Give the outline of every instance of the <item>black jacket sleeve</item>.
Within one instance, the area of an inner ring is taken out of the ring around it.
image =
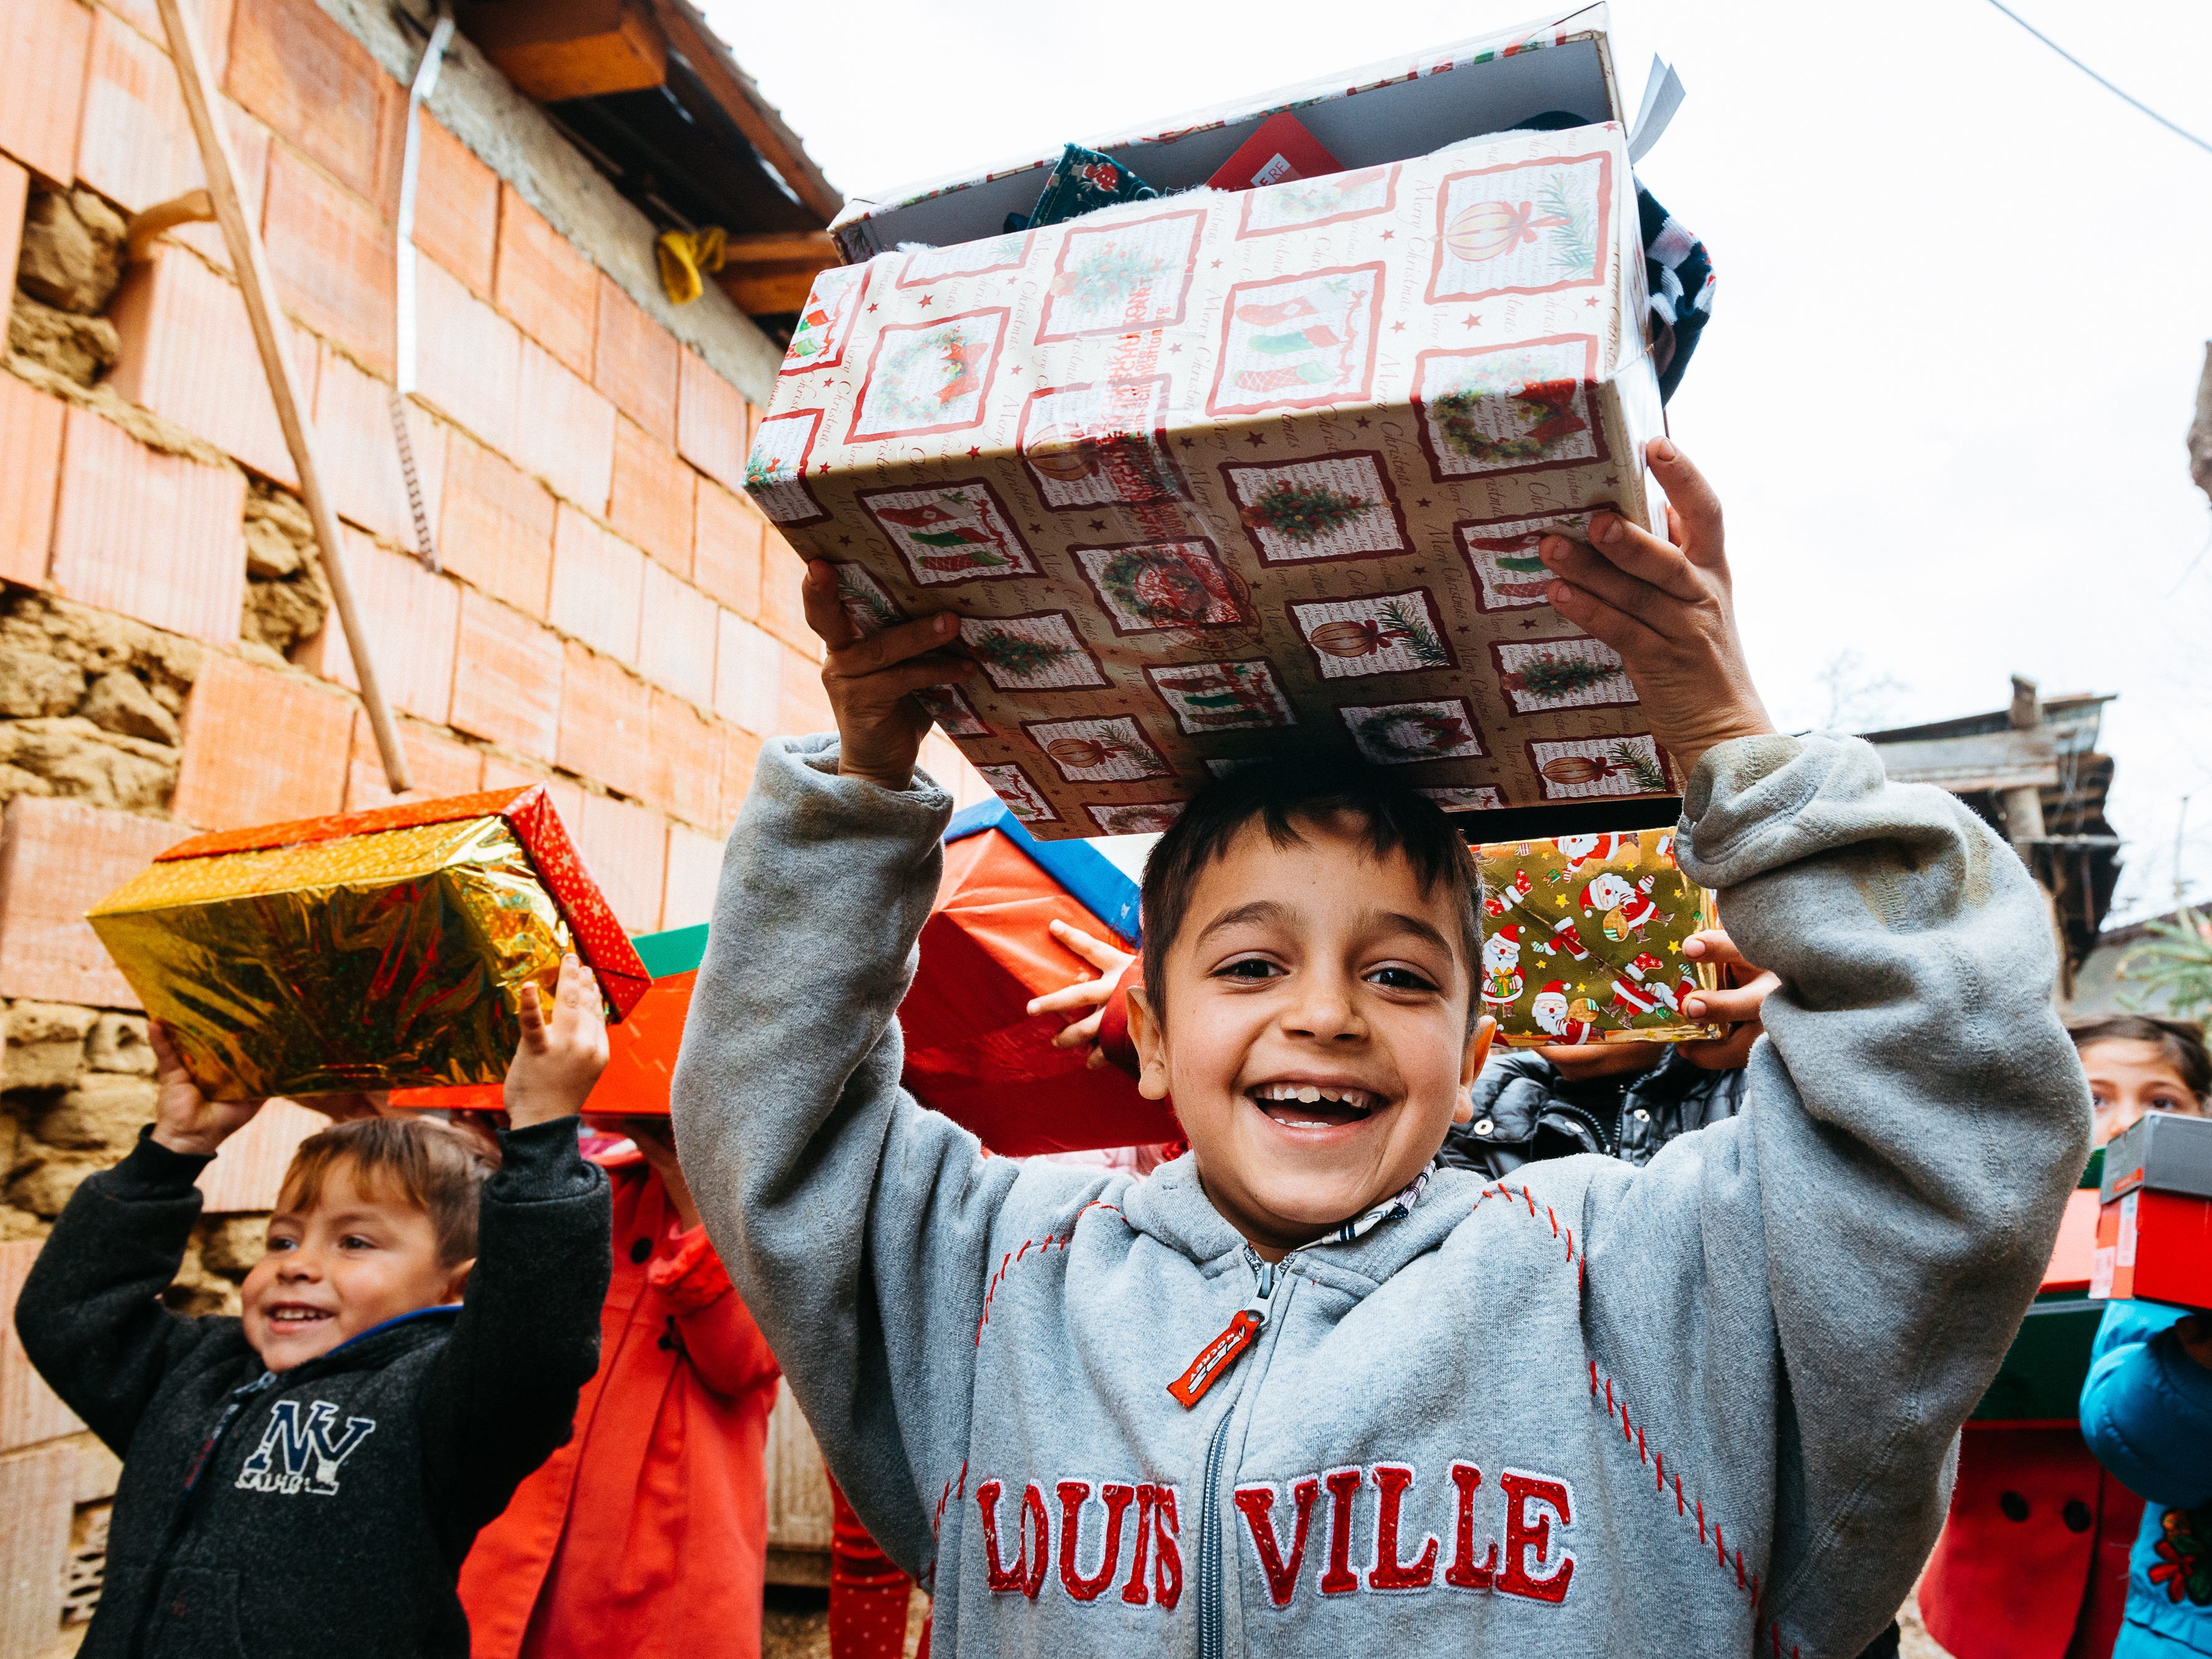
[[[481,1206],[478,1253],[459,1319],[426,1376],[419,1407],[428,1485],[456,1559],[480,1528],[504,1508],[516,1485],[568,1438],[580,1390],[597,1370],[601,1310],[611,1275],[611,1202],[605,1173],[580,1156],[573,1117],[501,1133],[502,1166],[486,1185]]]
[[[74,1194],[27,1276],[15,1308],[16,1329],[33,1365],[61,1398],[118,1456],[125,1453],[142,1414],[172,1369],[200,1344],[237,1328],[235,1320],[190,1320],[165,1308],[159,1299],[180,1265],[202,1200],[193,1182],[210,1158],[173,1152],[152,1140],[149,1130],[121,1164],[87,1178]]]

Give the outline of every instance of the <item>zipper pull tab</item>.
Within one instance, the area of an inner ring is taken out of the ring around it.
[[[1172,1397],[1187,1410],[1194,1407],[1249,1346],[1266,1323],[1268,1304],[1281,1277],[1277,1264],[1262,1261],[1255,1264],[1255,1285],[1253,1295],[1219,1334],[1206,1344],[1180,1377],[1166,1386]]]

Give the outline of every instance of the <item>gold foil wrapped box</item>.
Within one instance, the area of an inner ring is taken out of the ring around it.
[[[592,969],[617,1018],[636,1002],[648,981],[643,966],[574,851],[542,785],[198,837],[170,850],[88,912],[88,919],[152,1017],[163,1022],[194,1081],[216,1099],[500,1081],[519,1039],[520,988],[532,980],[550,993],[562,952],[573,950]]]
[[[1630,1042],[1671,1042],[1719,1036],[1723,1027],[1689,1019],[1680,1010],[1692,992],[1718,988],[1718,970],[1682,954],[1690,934],[1719,926],[1714,896],[1680,872],[1674,860],[1674,830],[1655,829],[1485,843],[1476,848],[1485,891],[1484,953],[1479,991],[1483,1011],[1499,1020],[1499,1041],[1517,1047]]]

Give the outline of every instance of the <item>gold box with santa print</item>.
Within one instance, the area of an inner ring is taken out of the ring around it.
[[[1690,934],[1719,925],[1713,896],[1680,872],[1673,859],[1674,831],[1668,828],[1484,843],[1476,849],[1485,890],[1484,946],[1479,993],[1482,1011],[1499,1020],[1499,1041],[1516,1047],[1627,1042],[1672,1042],[1721,1036],[1723,1027],[1686,1018],[1680,1007],[1692,991],[1717,989],[1719,970],[1682,954]]]
[[[1601,505],[1648,525],[1655,503],[1640,446],[1660,429],[1634,190],[1601,31],[1577,19],[1285,97],[1348,171],[1236,193],[1194,189],[1016,234],[884,251],[818,278],[749,455],[748,491],[800,554],[834,564],[848,614],[866,632],[927,611],[953,610],[978,672],[926,705],[1031,832],[1043,838],[1162,830],[1207,776],[1270,754],[1340,750],[1395,769],[1451,809],[1565,808],[1540,828],[1576,827],[1590,805],[1674,794],[1679,785],[1615,654],[1550,609],[1536,543],[1548,531],[1580,534]],[[1018,170],[841,219],[840,243],[863,253],[875,237],[975,233],[977,210],[1023,188]],[[1113,153],[1164,187],[1235,144],[1265,105],[1114,145]],[[1561,106],[1590,125],[1444,141]]]

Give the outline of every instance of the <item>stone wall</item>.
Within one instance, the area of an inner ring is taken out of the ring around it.
[[[386,409],[393,372],[393,218],[411,38],[385,8],[337,0],[187,0],[222,82],[222,106],[268,249],[351,574],[422,796],[544,781],[624,925],[639,933],[705,919],[725,834],[764,737],[826,724],[817,653],[798,603],[799,562],[741,495],[744,453],[776,354],[718,291],[679,313],[653,288],[650,227],[463,40],[424,125],[418,211],[420,389],[407,413],[443,568],[417,562]],[[380,805],[390,800],[223,243],[212,225],[186,225],[126,263],[127,218],[203,181],[150,0],[0,0],[0,271],[15,271],[0,398],[0,1314],[74,1185],[126,1149],[151,1111],[150,1060],[137,1004],[81,919],[87,907],[187,833]],[[40,1652],[90,1615],[115,1465],[33,1376],[9,1334],[0,1356],[0,1659]],[[209,1171],[210,1206],[168,1302],[187,1314],[231,1310],[290,1147],[319,1120],[274,1106]],[[927,763],[986,793],[940,738]]]

